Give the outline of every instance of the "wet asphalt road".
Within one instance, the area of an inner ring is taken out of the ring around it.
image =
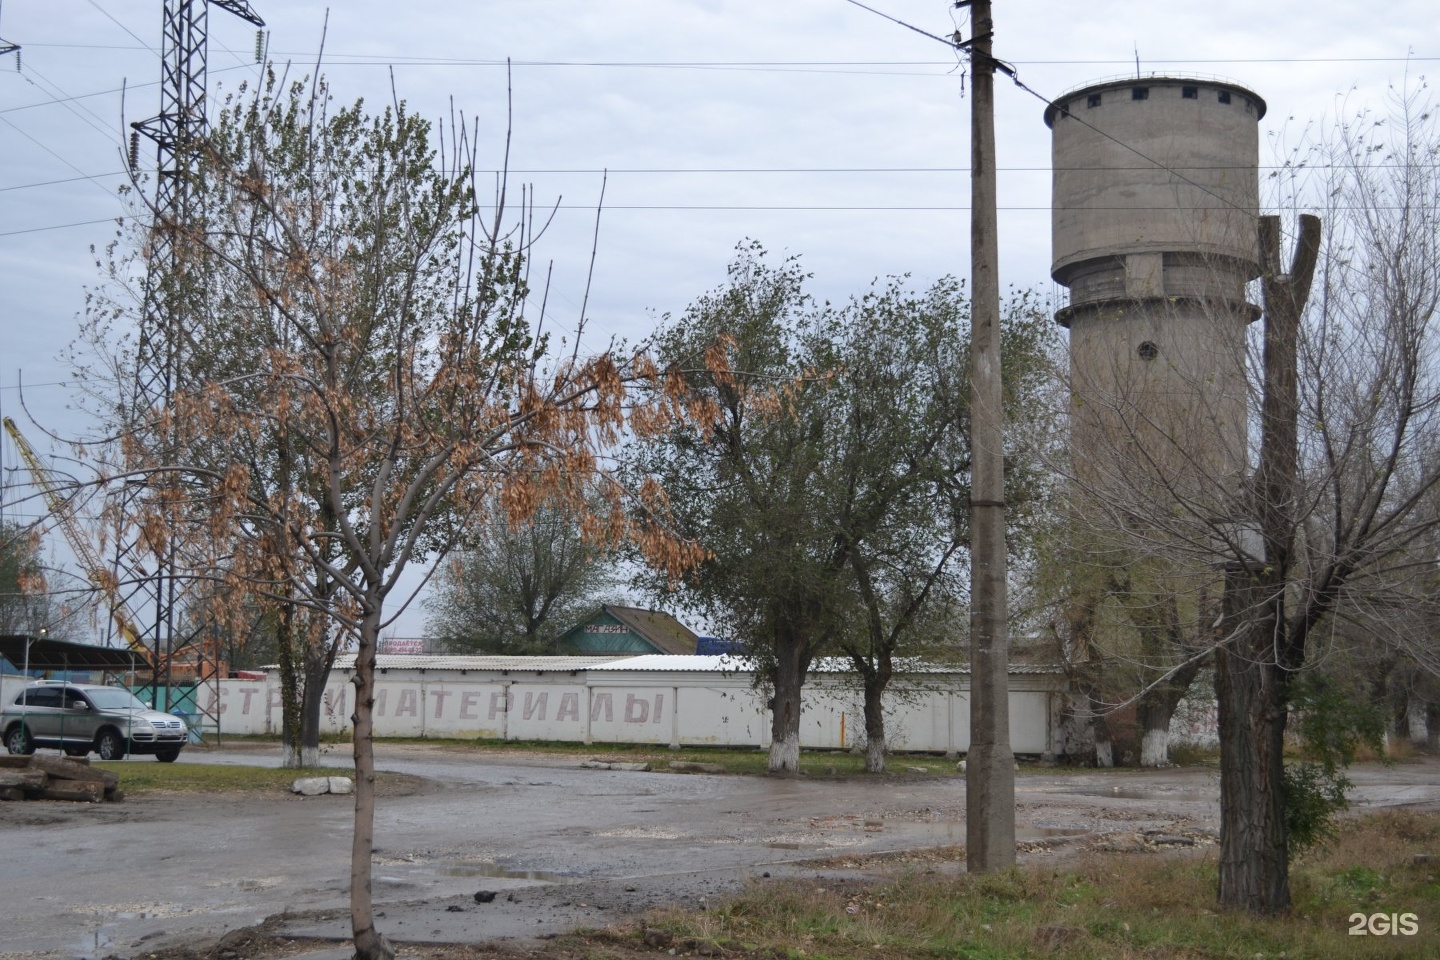
[[[613,922],[658,904],[711,900],[763,873],[816,872],[795,863],[963,842],[963,781],[957,776],[793,780],[580,769],[574,759],[500,760],[429,746],[380,745],[379,768],[428,778],[431,787],[415,795],[381,799],[377,813],[373,889],[382,931],[399,940],[460,942],[531,937]],[[293,935],[345,936],[352,802],[344,796],[272,799],[181,795],[147,797],[116,804],[13,803],[0,805],[0,958],[128,958],[172,943],[210,937],[284,913],[283,929]],[[1047,771],[1021,774],[1017,784],[1017,820],[1022,838],[1062,838],[1095,832],[1153,830],[1214,833],[1219,787],[1211,770],[1092,772]],[[1440,805],[1440,763],[1357,770],[1360,802]],[[278,763],[278,748],[194,752],[180,762]],[[482,889],[498,893],[492,904],[476,904],[472,894]],[[936,758],[918,763],[936,772],[954,767]]]

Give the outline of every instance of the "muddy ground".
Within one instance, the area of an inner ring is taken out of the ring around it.
[[[484,943],[561,959],[584,946],[549,939],[573,930],[633,922],[648,909],[665,904],[707,905],[756,877],[830,878],[828,882],[862,881],[877,859],[923,859],[939,869],[959,868],[954,848],[963,843],[964,785],[953,765],[940,759],[900,760],[898,767],[928,766],[930,773],[863,777],[762,778],[581,769],[576,758],[477,755],[439,746],[379,745],[379,767],[417,778],[378,804],[373,890],[382,931],[399,942],[436,945]],[[345,938],[351,803],[347,796],[149,795],[116,804],[0,803],[0,889],[7,893],[0,923],[0,959],[42,960],[159,957],[195,950],[225,960],[297,950]],[[1216,841],[1219,784],[1214,770],[1189,768],[1154,771],[1023,770],[1016,781],[1021,860],[1061,857],[1078,848],[1203,847]],[[1358,809],[1400,804],[1440,808],[1440,760],[1354,770]],[[188,753],[180,762],[278,763],[278,747]],[[481,890],[497,894],[489,904],[475,902]]]

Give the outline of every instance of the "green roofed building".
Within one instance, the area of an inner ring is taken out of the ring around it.
[[[561,636],[557,645],[557,653],[591,655],[618,654],[650,654],[695,655],[698,636],[669,614],[658,611],[605,604]]]

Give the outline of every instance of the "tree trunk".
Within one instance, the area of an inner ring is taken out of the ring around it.
[[[322,725],[322,712],[328,679],[342,634],[336,631],[325,619],[317,619],[318,634],[314,632],[308,634],[303,658],[304,678],[300,747],[302,760],[306,766],[318,766],[320,761],[320,741]]]
[[[299,740],[299,749],[302,765],[307,767],[318,766],[320,761],[321,715],[325,691],[331,664],[330,652],[326,643],[321,649],[308,651],[305,660],[303,695],[301,714],[301,734]]]
[[[1145,767],[1162,767],[1168,765],[1169,727],[1178,698],[1173,697],[1167,685],[1162,683],[1153,687],[1141,696],[1137,706],[1137,717],[1141,734],[1140,753],[1140,766]]]
[[[279,607],[276,634],[280,679],[282,762],[283,768],[294,769],[304,766],[300,749],[300,736],[303,712],[303,688],[296,644],[294,625],[296,606],[292,603],[285,603]]]
[[[1203,661],[1193,657],[1164,681],[1155,685],[1140,698],[1137,711],[1141,735],[1141,767],[1161,767],[1169,765],[1170,726],[1175,710],[1198,674]]]
[[[375,802],[375,773],[373,749],[373,717],[376,659],[379,628],[379,605],[364,617],[361,624],[354,679],[356,691],[355,710],[352,719],[354,733],[353,752],[356,777],[354,794],[355,799],[350,878],[350,905],[356,960],[394,960],[395,950],[375,928],[372,893],[372,867]]]
[[[1140,766],[1145,767],[1156,768],[1169,766],[1169,721],[1171,711],[1145,711],[1141,710],[1141,721]]]
[[[1092,723],[1094,748],[1094,759],[1096,768],[1110,768],[1114,766],[1113,736],[1110,727],[1109,718],[1105,707],[1092,692],[1087,691],[1086,700]]]
[[[1309,294],[1321,239],[1321,223],[1314,215],[1300,215],[1300,235],[1289,272],[1282,272],[1279,217],[1261,216],[1258,231],[1265,316],[1260,460],[1253,488],[1258,500],[1244,506],[1238,519],[1257,518],[1264,545],[1263,563],[1239,556],[1227,564],[1221,621],[1224,640],[1216,649],[1216,682],[1221,748],[1221,853],[1219,869],[1219,904],[1266,915],[1289,909],[1288,836],[1285,812],[1283,751],[1290,677],[1304,665],[1304,646],[1288,633],[1284,596],[1290,578],[1292,548],[1297,528],[1295,512],[1298,462],[1298,324]]]
[[[1114,764],[1114,758],[1113,743],[1109,737],[1108,732],[1103,734],[1097,727],[1095,738],[1094,749],[1095,767],[1100,768],[1112,768]]]
[[[1424,702],[1412,692],[1407,698],[1404,716],[1404,728],[1402,732],[1412,747],[1423,749],[1427,742],[1426,717],[1426,707]]]
[[[285,599],[279,603],[276,642],[280,671],[282,718],[282,765],[288,769],[296,769],[304,766],[300,748],[303,717],[303,649],[297,637],[297,606],[292,582],[285,590]],[[288,431],[282,430],[279,440],[277,487],[283,491],[290,492],[293,477],[292,460]],[[279,529],[283,534],[288,530],[289,510],[286,506],[281,512]],[[275,542],[275,549],[283,552],[289,539],[281,534]]]
[[[768,771],[773,774],[799,775],[801,696],[808,660],[804,653],[805,644],[792,634],[778,638],[782,641],[777,644],[773,681],[772,716],[772,741],[770,749]]]
[[[864,685],[864,713],[866,729],[866,772],[875,774],[884,773],[887,753],[887,745],[883,706],[883,696],[890,678],[888,670],[878,670],[866,675]]]
[[[1429,750],[1440,752],[1440,704],[1427,704],[1426,713],[1427,739],[1426,745]]]
[[[1274,657],[1273,622],[1259,612],[1265,607],[1261,589],[1244,569],[1227,572],[1224,622],[1233,640],[1216,648],[1216,684],[1221,752],[1221,841],[1218,900],[1221,906],[1270,915],[1288,909],[1291,901],[1288,880],[1288,845],[1283,778],[1283,742],[1286,723],[1286,675]]]

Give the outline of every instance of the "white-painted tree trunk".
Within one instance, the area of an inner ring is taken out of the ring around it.
[[[1411,697],[1407,709],[1407,715],[1409,738],[1413,746],[1423,749],[1429,745],[1429,731],[1427,719],[1427,705],[1417,698]]]
[[[870,773],[883,773],[885,769],[885,761],[887,753],[887,745],[884,738],[871,737],[867,740],[865,749],[866,761],[866,771]]]
[[[1103,740],[1097,737],[1095,744],[1095,756],[1096,766],[1107,768],[1114,766],[1112,742],[1107,739]]]
[[[320,749],[317,747],[307,746],[303,746],[300,751],[300,759],[302,767],[316,767],[320,766]]]
[[[1167,728],[1145,730],[1141,743],[1141,767],[1163,767],[1169,764],[1168,748],[1169,744],[1169,732]]]
[[[774,740],[771,745],[769,759],[769,773],[799,773],[800,746],[798,733],[789,733],[782,739]]]

